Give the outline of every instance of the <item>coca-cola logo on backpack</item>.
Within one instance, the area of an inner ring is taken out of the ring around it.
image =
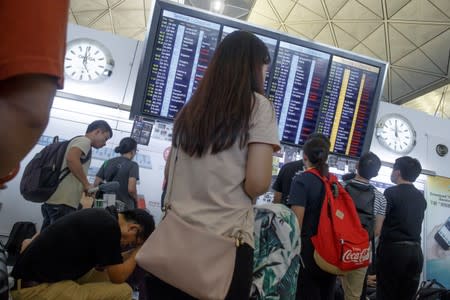
[[[352,198],[337,180],[336,176],[331,174],[327,177],[322,176],[317,169],[310,169],[306,171],[315,175],[320,178],[324,185],[325,189],[325,195],[321,209],[317,233],[311,239],[315,249],[314,256],[315,261],[320,268],[329,273],[339,275],[349,271],[368,266],[370,261],[370,250],[369,237],[367,232],[362,226]]]

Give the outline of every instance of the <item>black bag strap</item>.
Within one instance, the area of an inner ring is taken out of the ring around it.
[[[62,182],[66,176],[68,176],[71,172],[69,168],[67,167],[62,170],[59,178],[59,182]],[[92,147],[90,147],[90,149],[85,158],[80,158],[80,162],[82,165],[89,161],[91,159],[92,155]],[[74,137],[68,141],[68,145],[76,138],[80,137],[84,137],[81,135],[79,136]],[[55,139],[57,137],[56,135],[52,143],[54,143],[59,141],[59,138]]]

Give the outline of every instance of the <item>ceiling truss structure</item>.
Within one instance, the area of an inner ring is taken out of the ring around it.
[[[390,66],[382,98],[384,101],[416,108],[448,118],[449,114],[446,102],[450,101],[448,89],[443,90],[450,82],[450,0],[225,0],[224,14],[229,16],[246,20],[261,27],[273,29],[295,36],[330,45],[389,62]],[[140,40],[144,40],[149,19],[149,11],[153,0],[71,0],[69,21],[81,25]],[[208,9],[210,0],[176,0],[182,3],[204,9]],[[438,100],[428,100],[432,96]]]

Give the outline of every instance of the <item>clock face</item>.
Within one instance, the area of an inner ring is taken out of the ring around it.
[[[413,128],[411,123],[404,117],[398,114],[390,114],[381,118],[376,127],[376,136],[380,144],[391,151],[400,154],[406,154],[410,152],[414,147],[416,143],[416,134]]]
[[[64,68],[66,76],[74,80],[85,82],[96,82],[110,77],[114,66],[114,62],[108,49],[97,41],[89,39],[76,39],[68,43],[65,58],[65,63]]]

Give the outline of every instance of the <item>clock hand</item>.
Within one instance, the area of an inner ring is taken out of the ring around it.
[[[398,135],[397,120],[396,121],[395,119],[395,136],[397,139]]]

